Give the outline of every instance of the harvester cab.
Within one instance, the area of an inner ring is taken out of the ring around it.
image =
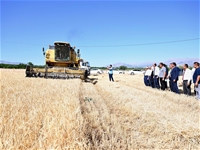
[[[87,61],[83,61],[85,60],[81,61],[80,60],[79,66],[80,64],[80,69],[86,70],[88,77],[90,74],[90,63]]]

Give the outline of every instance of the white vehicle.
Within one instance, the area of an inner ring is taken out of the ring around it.
[[[93,69],[91,69],[90,72],[91,75],[96,75],[104,73],[102,71],[102,70],[95,68]]]
[[[123,71],[117,70],[113,70],[113,74],[125,74],[125,72]],[[106,72],[109,73],[109,71]]]
[[[125,72],[120,70],[113,70],[113,74],[125,74]]]
[[[143,74],[145,73],[145,71],[139,70],[131,70],[127,73],[130,75],[134,75]]]

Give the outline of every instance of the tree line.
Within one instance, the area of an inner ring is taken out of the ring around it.
[[[27,65],[34,66],[36,68],[43,68],[46,66],[44,65],[35,65],[31,62],[26,63],[28,64],[21,63],[17,64],[8,64],[0,63],[0,68],[20,69],[25,69]],[[139,68],[129,68],[126,66],[121,66],[113,68],[116,70],[132,70],[136,71],[140,70],[144,70],[145,69],[141,67]],[[93,69],[97,68],[102,70],[106,70],[108,68],[104,67],[91,67],[91,69]],[[182,66],[179,66],[180,69],[182,69]],[[192,69],[191,65],[189,68]]]
[[[16,69],[25,69],[27,65],[34,66],[36,68],[44,68],[44,65],[35,65],[31,62],[26,63],[28,64],[21,63],[17,64],[8,64],[0,63],[0,68]]]
[[[17,64],[8,64],[0,63],[0,68],[15,69],[25,69],[27,65],[34,66],[34,68],[43,68],[46,66],[44,65],[35,65],[31,62],[26,63],[28,64],[21,63]],[[121,67],[116,67],[113,69],[118,70],[142,70],[145,68],[129,68],[125,66],[119,66]],[[93,69],[97,68],[102,70],[106,70],[108,68],[104,67],[91,67],[91,69]]]

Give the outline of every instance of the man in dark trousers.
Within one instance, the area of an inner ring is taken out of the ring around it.
[[[200,100],[200,70],[199,63],[198,62],[194,62],[194,65],[195,71],[193,75],[193,80],[195,87],[196,95],[196,99],[199,100]]]
[[[168,74],[169,70],[167,65],[165,63],[164,66],[166,69],[166,71],[165,78],[169,77],[168,76]],[[165,87],[168,88],[167,81],[165,81]]]
[[[147,86],[149,86],[148,77],[147,73],[148,69],[148,67],[146,67],[144,75],[144,84]]]
[[[155,88],[160,89],[159,80],[159,72],[160,70],[156,63],[155,62],[153,66],[154,68],[154,73],[153,71],[154,75],[153,78],[154,80],[154,84]]]
[[[171,68],[170,76],[169,80],[170,80],[171,87],[171,91],[176,93],[179,94],[179,91],[177,83],[179,76],[179,71],[180,71],[178,67],[176,67],[176,63],[174,62],[173,62],[170,64],[172,69]]]
[[[151,69],[151,75],[149,77],[149,82],[151,87],[154,88],[155,87],[154,82],[154,77],[153,79],[154,75],[154,67],[153,66],[149,69]]]
[[[144,82],[146,86],[150,86],[151,85],[150,82],[150,77],[152,73],[152,69],[151,71],[150,67],[146,67],[146,70],[144,76]]]
[[[113,69],[111,64],[110,67],[107,67],[109,76],[109,80],[114,82],[113,75]]]
[[[183,79],[182,77],[183,83],[183,90],[184,94],[189,95],[191,95],[191,85],[192,75],[192,71],[188,68],[188,64],[184,64],[183,67],[184,72],[183,73]]]
[[[169,79],[171,75],[171,71],[173,67],[172,67],[171,63],[169,67],[170,68],[167,78]],[[170,79],[169,81],[169,85],[170,91],[172,89],[172,85]]]
[[[194,83],[194,94],[196,95],[195,83],[194,82],[193,77],[192,79],[192,83]],[[194,73],[196,69],[197,68],[193,67],[192,72],[192,78],[194,74]],[[200,63],[196,62],[195,63],[197,67],[198,68],[199,68],[199,64]]]
[[[160,68],[159,77],[161,86],[161,90],[165,90],[166,88],[165,78],[166,76],[166,68],[165,68],[163,63],[161,62],[159,66],[160,66]]]

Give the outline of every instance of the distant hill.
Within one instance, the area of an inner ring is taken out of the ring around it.
[[[12,62],[0,60],[0,63],[3,64],[10,64],[17,65],[21,63],[22,62]]]
[[[198,62],[200,62],[200,59],[198,58],[184,58],[186,59],[182,58],[180,59],[171,59],[167,61],[166,61],[163,63],[170,64],[172,62],[176,62],[179,67],[179,65],[188,64],[189,66],[193,66],[193,63],[197,61]]]
[[[165,61],[162,62],[168,65],[172,62],[176,62],[178,66],[181,65],[185,64],[186,62],[189,66],[193,66],[193,64],[195,61],[200,62],[200,58],[174,58],[176,59],[172,59]],[[123,63],[124,62],[115,63],[114,62],[113,67],[116,67],[125,66],[129,68],[136,68],[150,66],[154,63],[156,63],[152,61],[153,62],[144,62],[131,64]],[[159,62],[155,62],[157,63],[159,63]]]
[[[122,63],[121,62],[113,64],[113,67],[116,67],[125,66],[129,68],[130,68],[134,67],[130,64]]]
[[[175,59],[166,60],[168,61],[163,61],[164,63],[168,65],[172,62],[176,62],[178,66],[181,65],[185,64],[186,62],[189,66],[193,66],[193,64],[195,61],[200,62],[200,58],[173,58]],[[125,66],[129,68],[138,68],[143,67],[150,66],[154,63],[156,63],[153,61],[148,61],[150,62],[146,62],[134,63],[130,64],[121,62],[115,63],[114,62],[113,67],[116,67]],[[12,62],[8,61],[0,60],[0,63],[3,64],[10,64],[17,65],[23,62]],[[157,63],[159,63],[159,62],[155,62]],[[27,63],[22,63],[25,64]]]

